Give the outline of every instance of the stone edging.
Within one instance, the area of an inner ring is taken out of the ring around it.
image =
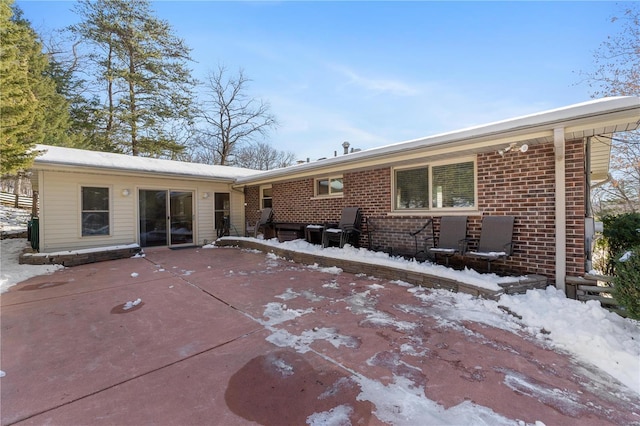
[[[75,266],[85,264],[118,259],[129,258],[143,251],[139,246],[135,247],[128,246],[128,247],[113,248],[93,251],[63,252],[47,254],[48,253],[35,253],[25,252],[20,255],[19,260],[19,264],[41,265],[56,264],[60,264],[66,267]]]
[[[525,280],[515,280],[510,283],[501,283],[502,290],[496,291],[482,288],[439,276],[387,266],[336,258],[321,256],[284,249],[264,244],[257,240],[234,239],[229,237],[215,241],[215,245],[222,247],[238,247],[248,249],[253,249],[274,254],[279,257],[299,263],[311,265],[316,264],[323,267],[337,267],[348,273],[360,274],[360,273],[384,279],[405,281],[411,284],[431,288],[441,288],[456,292],[465,293],[489,299],[497,300],[503,294],[519,294],[524,293],[529,289],[539,288],[544,289],[547,285],[547,278],[540,275],[528,275]]]

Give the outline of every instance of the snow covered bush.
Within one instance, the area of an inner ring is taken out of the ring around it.
[[[632,249],[623,253],[615,262],[614,290],[613,294],[615,298],[626,310],[630,318],[636,319],[640,319],[640,245]]]
[[[640,246],[640,213],[626,213],[618,215],[607,215],[602,218],[604,229],[601,244],[603,244],[606,255],[602,265],[598,265],[598,269],[609,275],[616,275],[616,270],[615,265],[619,254],[628,251],[633,247]]]

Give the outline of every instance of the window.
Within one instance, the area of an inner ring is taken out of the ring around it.
[[[273,206],[273,197],[272,188],[269,184],[269,186],[264,186],[260,188],[261,194],[261,209],[268,208],[272,208]]]
[[[82,225],[82,236],[105,235],[109,235],[110,231],[109,192],[109,188],[105,187],[81,187],[81,197],[82,209],[81,213]]]
[[[328,177],[324,178],[316,179],[315,184],[315,196],[321,197],[332,196],[339,196],[343,195],[343,176],[336,176],[334,177]]]
[[[421,168],[402,170],[396,170],[395,174],[396,190],[395,194],[396,196],[395,209],[427,209],[429,205],[429,179],[428,175],[429,167],[421,167]]]
[[[418,167],[405,169],[395,169],[394,174],[395,191],[394,196],[394,210],[460,209],[470,209],[476,206],[475,160],[463,161],[465,162],[428,165],[422,165]]]

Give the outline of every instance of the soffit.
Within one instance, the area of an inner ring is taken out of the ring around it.
[[[590,142],[591,151],[590,158],[590,178],[591,184],[600,182],[608,179],[610,161],[612,140],[611,139],[611,135],[601,135],[603,136],[591,137]]]

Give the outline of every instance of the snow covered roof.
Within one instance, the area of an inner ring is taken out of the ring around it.
[[[412,152],[423,154],[436,150],[471,147],[479,152],[488,147],[501,144],[507,139],[540,143],[553,141],[553,128],[565,128],[565,139],[574,139],[637,129],[640,124],[640,97],[622,96],[599,99],[496,122],[412,140],[393,144],[285,168],[267,171],[260,175],[252,175],[239,178],[238,183],[244,184],[265,179],[275,178],[327,168],[348,166],[352,167],[359,163],[375,161],[393,161],[395,156],[406,155]],[[608,157],[605,166],[608,172]]]
[[[65,166],[178,176],[216,179],[244,184],[270,180],[276,178],[282,179],[332,168],[356,167],[366,163],[396,161],[401,155],[403,159],[433,154],[437,150],[441,155],[464,152],[472,153],[490,150],[507,140],[531,143],[547,143],[553,141],[553,129],[564,128],[566,138],[570,140],[638,129],[640,125],[640,97],[626,96],[599,99],[524,116],[361,151],[314,162],[266,171],[260,171],[234,167],[182,162],[42,145],[38,145],[36,149],[47,151],[36,159],[34,168],[45,166]],[[601,143],[592,145],[593,158],[591,167],[593,179],[600,180],[607,176],[609,163],[610,146]]]
[[[260,171],[235,167],[184,162],[126,155],[113,153],[92,151],[54,146],[37,145],[36,149],[45,152],[34,160],[34,168],[47,165],[105,169],[138,173],[146,173],[187,177],[194,177],[233,181],[238,178],[263,173]]]

